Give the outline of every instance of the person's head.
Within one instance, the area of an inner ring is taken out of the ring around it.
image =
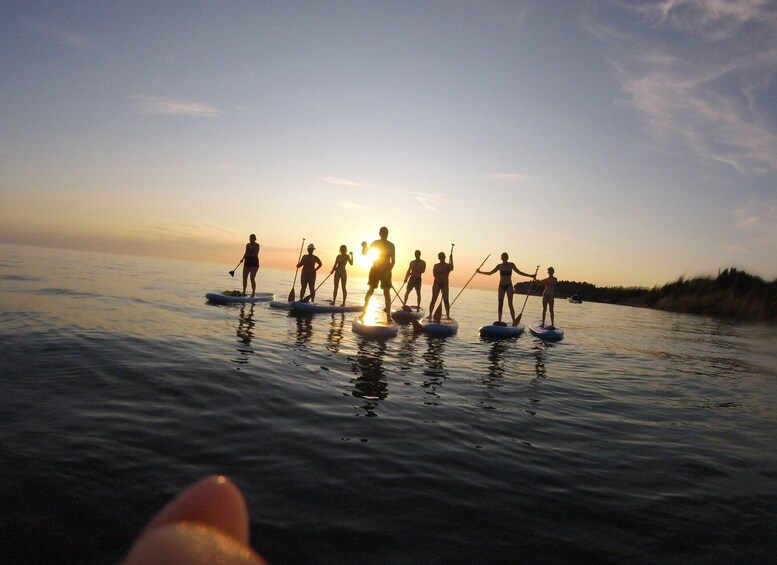
[[[250,234],[249,239],[251,242],[255,242],[256,240],[256,235],[254,234]]]
[[[389,234],[388,228],[384,226],[380,228],[379,233],[380,237],[384,239],[388,237],[388,232]]]
[[[340,253],[343,254],[347,253],[347,249],[346,245],[341,245],[339,249]]]
[[[509,253],[503,252],[501,255],[502,262],[503,261],[507,261],[509,257],[508,254]]]
[[[555,271],[553,267],[552,266],[547,269],[547,273],[551,276],[553,276]]]
[[[438,254],[438,258],[440,261],[444,261],[446,257],[445,253],[443,252],[439,252]]]
[[[315,249],[314,243],[313,245],[312,243],[307,246],[308,253],[312,254]]]
[[[421,255],[421,251],[420,250],[416,250],[415,253],[415,257],[416,259],[420,259]]]

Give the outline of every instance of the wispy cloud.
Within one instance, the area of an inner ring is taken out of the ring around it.
[[[498,182],[509,183],[515,183],[522,182],[528,179],[530,176],[522,173],[490,173],[486,175],[488,179],[493,180]]]
[[[447,196],[443,194],[424,193],[415,191],[399,191],[393,190],[388,193],[395,194],[402,194],[411,196],[419,204],[424,208],[431,211],[438,211],[437,205],[448,200]]]
[[[47,23],[25,20],[22,24],[29,29],[40,35],[52,38],[60,42],[79,49],[93,49],[97,48],[97,44],[85,36],[81,34],[53,25]]]
[[[206,118],[217,117],[224,113],[220,109],[206,102],[192,100],[160,97],[142,94],[131,97],[138,102],[137,111],[142,114],[153,115],[167,115]]]
[[[668,145],[680,142],[704,159],[726,164],[744,175],[777,172],[777,123],[765,118],[773,109],[774,85],[777,78],[777,21],[771,2],[767,0],[732,2],[728,0],[655,0],[636,3],[625,0],[615,0],[600,5],[587,28],[608,46],[610,59],[628,103],[643,114],[650,129],[657,139]]]
[[[329,176],[321,177],[321,179],[324,183],[343,186],[360,187],[365,185],[359,182],[348,179]]]

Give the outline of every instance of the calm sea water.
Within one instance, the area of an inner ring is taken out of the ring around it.
[[[146,520],[175,493],[205,474],[226,473],[244,490],[251,514],[253,546],[273,563],[614,562],[734,562],[775,560],[777,545],[777,328],[599,304],[557,302],[557,321],[567,330],[564,342],[546,345],[528,334],[506,341],[482,341],[476,328],[495,319],[496,292],[466,290],[451,311],[460,323],[460,334],[443,340],[402,330],[397,338],[383,342],[366,341],[350,331],[353,314],[294,317],[264,305],[227,307],[207,305],[203,293],[237,286],[227,273],[232,266],[157,260],[0,245],[0,563],[111,563],[119,559]],[[288,295],[292,274],[262,269],[259,290]],[[539,299],[531,297],[523,317],[526,323],[540,317]],[[350,279],[353,300],[364,297],[363,281]]]

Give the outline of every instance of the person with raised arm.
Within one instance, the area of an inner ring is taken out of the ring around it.
[[[395,263],[395,245],[387,239],[389,231],[385,226],[380,228],[379,233],[380,239],[374,241],[368,246],[366,242],[362,241],[362,254],[366,255],[372,250],[376,251],[377,255],[369,272],[368,283],[368,290],[365,296],[364,308],[366,309],[370,299],[379,284],[383,290],[385,301],[385,312],[390,322],[390,308],[391,300],[390,291],[392,287],[391,277],[393,267]]]
[[[342,286],[342,306],[346,305],[347,292],[346,288],[347,278],[347,274],[346,267],[348,264],[353,265],[353,253],[347,251],[347,247],[345,245],[341,245],[339,254],[336,258],[330,274],[334,273],[334,292],[332,301],[332,305],[336,304],[339,285]]]
[[[515,312],[513,304],[513,300],[514,290],[512,280],[512,273],[515,272],[520,275],[533,279],[537,277],[533,274],[521,272],[514,263],[508,261],[509,255],[504,251],[501,255],[502,262],[490,271],[477,270],[479,274],[491,275],[497,272],[501,274],[498,289],[498,319],[495,325],[507,325],[502,322],[504,299],[506,295],[508,299],[508,304],[511,316],[511,321],[515,319]]]
[[[417,303],[417,307],[420,308],[421,298],[422,275],[426,269],[426,262],[421,259],[421,250],[415,250],[415,259],[410,262],[404,281],[407,285],[404,300],[405,305],[412,289],[416,291]]]
[[[439,262],[433,266],[433,280],[432,297],[429,309],[429,319],[432,320],[432,314],[436,300],[439,294],[442,294],[442,304],[444,305],[446,313],[446,318],[450,319],[449,286],[449,274],[454,270],[453,255],[450,255],[450,262],[446,263],[446,256],[444,252],[440,252],[438,255]]]

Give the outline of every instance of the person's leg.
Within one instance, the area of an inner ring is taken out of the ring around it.
[[[245,296],[246,292],[249,270],[244,264],[242,272],[242,295]]]
[[[511,316],[511,321],[515,319],[515,312],[513,302],[514,290],[511,284],[506,290],[507,298],[508,300],[508,304]]]
[[[251,298],[255,297],[256,289],[256,276],[258,271],[258,267],[253,267],[251,268],[250,277],[252,289],[252,293]]]
[[[543,295],[542,300],[542,317],[541,326],[544,327],[546,318],[546,314],[548,305],[548,299],[547,297]]]
[[[339,273],[335,272],[334,279],[334,287],[332,303],[333,305],[336,304],[337,297],[340,280],[340,276]]]
[[[311,298],[311,302],[315,302],[315,284],[316,278],[315,274],[310,277],[310,279],[309,286],[311,291],[310,294]]]
[[[498,321],[501,322],[502,320],[503,307],[505,291],[503,287],[500,284],[498,291]]]
[[[445,307],[446,313],[446,317],[450,319],[450,315],[449,292],[449,284],[446,284],[442,290],[442,299]]]
[[[346,305],[347,292],[346,288],[347,280],[347,274],[343,274],[341,278],[342,292],[342,306]]]
[[[554,297],[550,297],[548,301],[548,305],[550,314],[551,325],[555,327],[554,312]]]
[[[435,303],[437,299],[440,289],[437,282],[433,283],[432,296],[429,308],[428,317],[430,320],[432,317]]]

